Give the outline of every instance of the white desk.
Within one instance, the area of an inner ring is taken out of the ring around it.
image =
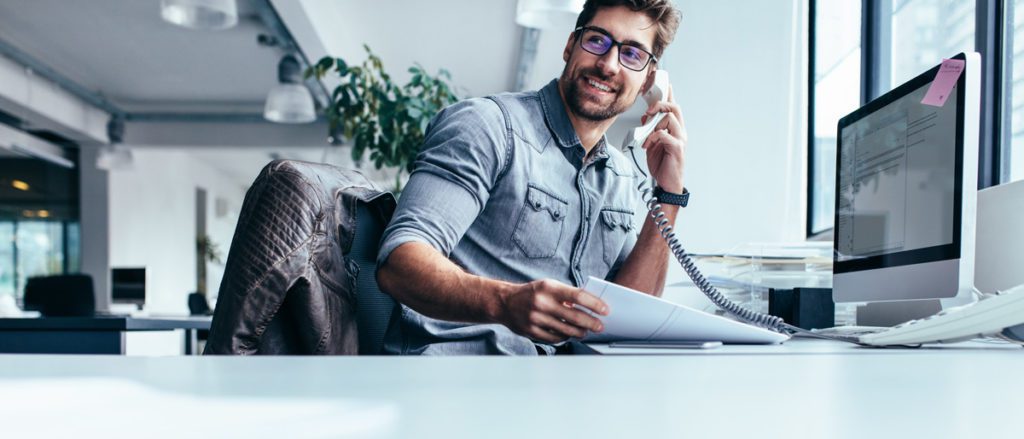
[[[531,358],[474,357],[422,358],[352,357],[114,357],[110,356],[0,355],[0,389],[9,378],[21,383],[30,378],[93,377],[124,378],[170,392],[199,395],[289,398],[349,398],[390,402],[398,409],[394,437],[840,437],[1023,437],[1024,427],[1019,421],[1024,402],[1024,349],[972,346],[909,350],[859,349],[824,341],[796,340],[781,346],[729,347],[674,356],[594,356]],[[96,395],[95,401],[76,415],[105,417],[109,425],[118,425],[117,416],[103,406],[114,395]],[[18,421],[4,418],[6,410],[0,410],[0,432]],[[169,414],[161,418],[167,425],[184,421]],[[14,403],[0,390],[0,408]]]

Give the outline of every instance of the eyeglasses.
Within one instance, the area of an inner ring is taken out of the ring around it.
[[[643,71],[651,61],[657,62],[657,58],[649,52],[631,43],[625,43],[614,40],[611,35],[602,29],[586,26],[574,29],[577,34],[582,48],[589,53],[600,56],[605,55],[613,46],[617,46],[619,50],[618,57],[619,63],[630,70]]]

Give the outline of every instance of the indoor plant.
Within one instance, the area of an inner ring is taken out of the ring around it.
[[[448,72],[442,68],[436,75],[430,75],[418,63],[408,69],[412,76],[408,83],[398,86],[384,69],[381,59],[364,44],[368,57],[361,65],[351,66],[341,58],[324,57],[306,73],[320,79],[332,72],[340,77],[341,83],[334,88],[326,113],[332,135],[341,134],[352,143],[352,158],[357,163],[361,163],[367,150],[375,168],[397,167],[395,191],[401,190],[401,173],[411,171],[413,162],[422,144],[428,123],[441,110],[459,99],[448,82],[451,78]]]

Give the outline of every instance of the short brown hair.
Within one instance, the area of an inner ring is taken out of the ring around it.
[[[576,22],[576,28],[586,26],[594,17],[599,9],[624,6],[636,12],[643,12],[658,26],[652,50],[655,56],[660,59],[666,47],[673,41],[681,19],[681,15],[670,0],[587,0]]]

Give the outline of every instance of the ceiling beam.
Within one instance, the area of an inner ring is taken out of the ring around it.
[[[129,112],[110,101],[103,95],[80,84],[7,42],[0,40],[0,55],[14,62],[0,67],[0,104],[15,103],[14,113],[34,126],[49,129],[79,142],[96,143],[109,143],[106,133],[106,124],[111,117],[117,117],[129,122],[161,122],[176,123],[183,122],[214,123],[273,123],[263,119],[262,114],[250,113],[184,112]],[[28,91],[46,89],[46,85],[31,86],[28,82],[39,81],[39,77],[45,79],[76,99],[102,112],[75,119],[86,120],[95,119],[94,126],[86,128],[70,125],[73,134],[69,136],[67,130],[50,126],[42,120],[50,114],[67,113],[66,109],[59,107],[79,108],[83,105],[66,102],[60,103],[57,108],[37,109],[26,114],[24,106],[31,97]],[[269,0],[257,0],[253,2],[261,22],[276,39],[281,50],[299,55],[303,70],[311,64],[302,49],[296,42]],[[323,84],[314,78],[307,78],[306,83],[320,109],[324,109],[329,103],[327,91]],[[26,84],[23,90],[12,89],[18,84]]]
[[[79,143],[88,144],[108,143],[106,125],[110,117],[110,113],[96,106],[43,73],[50,70],[37,70],[4,55],[0,60],[0,108],[15,116],[24,123],[18,129],[47,130]],[[32,64],[39,68],[40,64]]]

